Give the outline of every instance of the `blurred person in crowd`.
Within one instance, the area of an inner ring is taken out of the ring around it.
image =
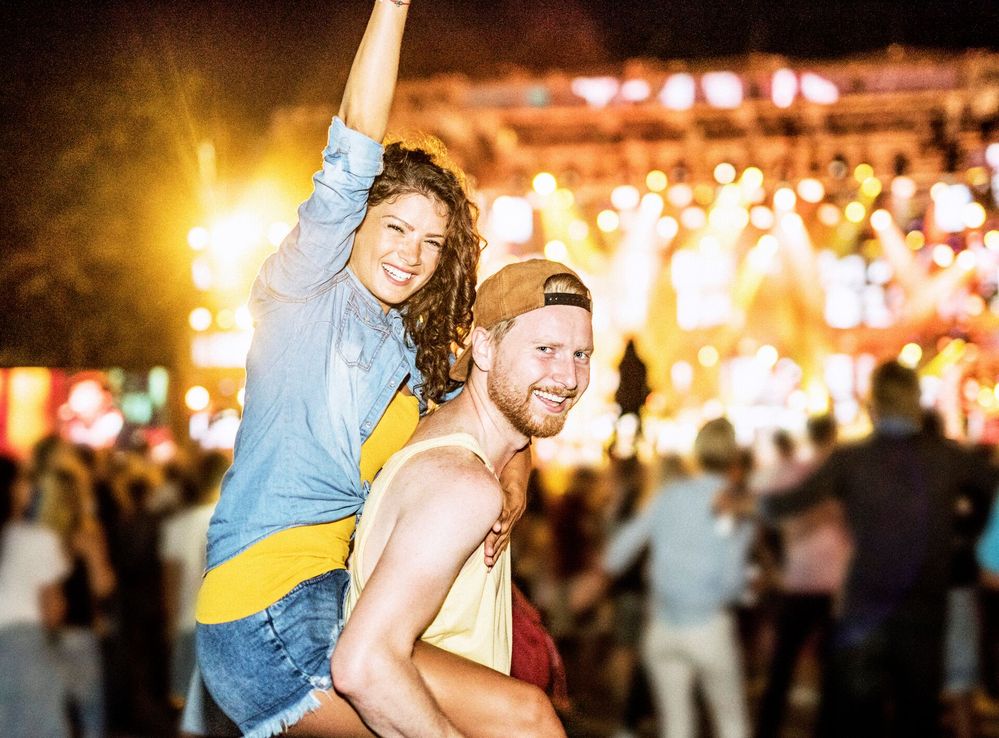
[[[52,633],[62,620],[65,608],[60,584],[70,572],[69,560],[56,531],[27,517],[31,502],[31,487],[13,459],[0,456],[0,608],[0,732],[12,738],[66,738],[70,735],[64,702],[65,698],[56,655],[52,645]]]
[[[991,716],[999,713],[999,505],[994,503],[985,529],[976,544],[976,559],[980,569],[979,582],[979,600],[982,629],[980,672],[983,691],[981,704]],[[999,449],[993,448],[991,461],[996,462]]]
[[[834,501],[829,500],[805,514],[787,520],[780,526],[782,558],[778,607],[775,626],[775,638],[766,685],[757,717],[756,738],[777,738],[783,722],[791,683],[802,654],[810,639],[815,638],[820,672],[819,684],[831,628],[835,600],[841,587],[849,557],[849,539],[843,523],[841,507]],[[778,431],[773,438],[778,460],[769,471],[753,480],[757,495],[777,493],[799,482],[822,463],[835,448],[837,437],[836,422],[830,415],[808,418],[806,429],[812,452],[811,459],[805,463],[796,457],[794,441],[786,431]]]
[[[845,580],[828,663],[829,709],[833,735],[854,738],[885,736],[893,723],[898,736],[940,736],[938,702],[942,685],[947,596],[951,581],[956,513],[961,492],[968,496],[970,530],[981,530],[997,486],[997,470],[977,455],[923,429],[919,381],[915,372],[892,360],[879,365],[872,375],[870,408],[875,427],[871,435],[859,443],[838,447],[817,470],[789,491],[764,497],[759,510],[769,520],[807,511],[830,497],[841,500],[854,551]]]
[[[208,525],[218,499],[222,477],[230,464],[230,456],[220,451],[208,451],[190,461],[194,468],[175,466],[172,471],[173,485],[180,495],[180,508],[163,521],[159,545],[159,554],[162,562],[166,621],[171,653],[170,668],[170,700],[175,707],[182,707],[195,666],[195,604],[204,570]]]
[[[329,656],[339,635],[342,597],[349,580],[344,564],[355,521],[373,476],[391,454],[400,449],[430,406],[454,395],[461,382],[450,375],[455,349],[469,334],[480,242],[475,223],[477,211],[460,172],[450,166],[439,147],[382,146],[395,87],[402,36],[411,2],[376,1],[350,72],[312,195],[299,209],[299,222],[261,269],[249,301],[256,325],[247,363],[246,403],[234,454],[208,533],[207,573],[198,596],[196,636],[199,668],[211,694],[249,736],[265,736],[280,732],[323,704],[333,683]],[[485,543],[486,563],[493,564],[507,543],[510,525],[521,513],[530,455],[527,449],[503,469],[504,511]],[[418,642],[414,662],[431,684],[465,684],[462,660]],[[488,694],[497,730],[513,711],[509,700],[521,690],[512,688]],[[477,705],[474,690],[454,700],[438,696],[449,718]],[[199,730],[197,701],[187,700],[184,729]],[[296,635],[274,651],[273,628]],[[273,660],[261,663],[262,653],[275,653]],[[287,670],[288,660],[298,661],[299,669]]]
[[[114,599],[116,628],[110,647],[111,668],[115,671],[117,689],[115,711],[122,730],[149,735],[159,735],[173,729],[168,700],[168,657],[162,565],[159,558],[160,516],[148,508],[160,480],[159,468],[135,451],[124,451],[117,454],[113,463],[109,483],[114,500],[113,523],[108,532],[109,549],[119,585]]]
[[[638,354],[634,338],[629,338],[618,366],[619,381],[614,400],[619,409],[619,415],[611,448],[616,448],[620,445],[620,452],[629,456],[634,454],[635,444],[641,436],[642,428],[642,411],[650,391],[647,379],[647,367]]]
[[[116,586],[116,576],[109,559],[104,530],[97,518],[89,474],[72,449],[68,448],[49,458],[47,466],[36,472],[39,498],[38,521],[56,533],[70,564],[69,574],[60,585],[65,608],[57,632],[56,649],[63,688],[83,738],[102,738],[106,731],[104,666],[101,648],[102,608]]]
[[[718,738],[742,738],[748,734],[748,720],[736,624],[731,608],[745,586],[746,559],[754,528],[748,521],[714,511],[716,495],[728,485],[744,460],[732,424],[722,418],[707,422],[698,432],[693,448],[698,470],[688,478],[670,481],[660,488],[647,510],[621,527],[609,544],[602,563],[611,577],[625,570],[646,545],[650,545],[650,616],[642,644],[643,657],[651,680],[661,733],[664,738],[687,738],[697,734],[695,688],[700,685]]]

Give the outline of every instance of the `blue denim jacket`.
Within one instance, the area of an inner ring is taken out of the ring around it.
[[[208,568],[215,567],[266,536],[290,527],[329,522],[358,512],[368,492],[359,477],[360,449],[405,378],[420,401],[421,414],[427,407],[419,386],[423,379],[415,364],[415,348],[405,335],[401,314],[392,308],[387,314],[347,266],[355,232],[364,217],[369,189],[382,166],[383,146],[333,119],[321,171],[314,176],[315,191],[299,209],[299,222],[277,251],[267,259],[252,288],[250,306],[256,328],[248,356],[244,414],[236,439],[234,463],[224,478],[221,496],[208,530]]]

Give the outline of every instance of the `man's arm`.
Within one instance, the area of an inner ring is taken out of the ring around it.
[[[766,523],[774,523],[780,518],[808,510],[827,498],[840,494],[842,487],[838,482],[839,473],[846,463],[843,450],[836,450],[819,467],[798,484],[779,493],[769,494],[758,498],[757,510]]]
[[[500,516],[486,536],[484,548],[486,565],[491,568],[496,562],[509,543],[512,527],[520,519],[526,507],[527,486],[532,467],[531,447],[529,443],[513,457],[502,470],[499,477],[503,493],[503,504]]]
[[[456,464],[453,454],[426,454],[411,461],[396,478],[391,494],[400,496],[398,513],[387,541],[331,657],[334,688],[346,697],[374,732],[381,736],[456,736],[461,735],[441,711],[412,662],[414,645],[438,612],[461,567],[480,543],[500,511],[501,499],[495,478],[477,461]]]

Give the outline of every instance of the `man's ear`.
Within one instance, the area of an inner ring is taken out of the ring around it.
[[[475,327],[471,334],[471,355],[474,363],[480,371],[487,372],[491,370],[495,355],[495,346],[488,331],[479,327]]]

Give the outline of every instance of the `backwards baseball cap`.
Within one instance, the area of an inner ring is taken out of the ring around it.
[[[477,295],[473,310],[474,326],[488,329],[495,325],[536,309],[553,305],[569,305],[579,307],[591,312],[591,302],[588,291],[586,295],[558,292],[545,294],[545,283],[552,276],[566,274],[579,279],[577,274],[561,263],[542,259],[532,259],[507,265],[484,281],[477,289]],[[471,346],[466,346],[459,355],[449,373],[451,378],[458,381],[465,381],[470,371],[471,363]]]

